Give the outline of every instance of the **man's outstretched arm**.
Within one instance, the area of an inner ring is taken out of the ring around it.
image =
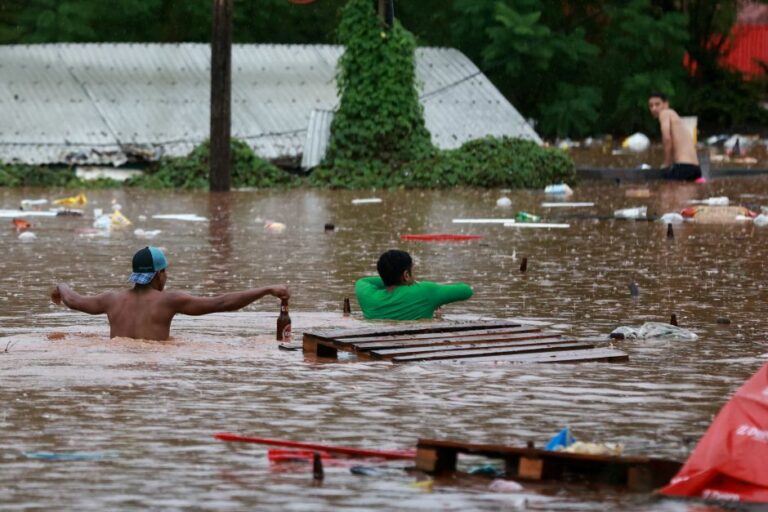
[[[92,296],[84,296],[77,293],[70,288],[67,284],[62,283],[53,288],[51,295],[51,301],[58,305],[62,303],[68,307],[75,310],[90,314],[106,314],[108,303],[112,296],[112,292],[107,292]]]
[[[169,294],[169,299],[175,312],[188,315],[197,316],[212,313],[238,310],[268,294],[284,300],[290,299],[290,293],[287,287],[282,284],[268,287],[256,288],[239,292],[233,292],[211,297],[200,297],[185,293],[175,293]]]

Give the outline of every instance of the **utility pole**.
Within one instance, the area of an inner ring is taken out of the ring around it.
[[[394,0],[377,0],[377,11],[378,15],[388,28],[390,28],[393,26],[394,18]]]
[[[211,48],[211,92],[210,115],[210,162],[209,185],[211,191],[230,191],[231,161],[230,155],[231,119],[231,80],[233,0],[213,0],[213,22]]]

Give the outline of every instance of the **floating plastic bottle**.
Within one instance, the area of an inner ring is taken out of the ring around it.
[[[625,208],[614,211],[614,217],[619,218],[628,219],[632,219],[645,218],[647,215],[647,207],[643,206],[644,207]]]
[[[710,206],[729,206],[729,198],[725,196],[720,196],[718,197],[713,197],[707,198],[700,200],[689,200],[688,203],[691,204],[698,204]]]
[[[521,211],[516,214],[515,219],[518,222],[539,222],[541,219],[541,217],[524,211]]]

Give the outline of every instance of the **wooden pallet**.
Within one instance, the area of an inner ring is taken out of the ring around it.
[[[417,469],[434,474],[443,475],[455,472],[459,453],[475,455],[504,460],[507,477],[519,480],[539,481],[548,480],[571,482],[592,482],[623,486],[633,491],[649,491],[667,484],[680,468],[681,462],[641,456],[620,456],[592,455],[569,453],[532,448],[525,448],[424,439],[420,439],[417,444],[416,465]]]
[[[597,348],[591,342],[566,338],[558,332],[543,330],[535,326],[506,321],[479,321],[462,323],[451,322],[410,324],[361,329],[336,329],[303,333],[303,351],[322,357],[336,358],[339,351],[355,353],[360,359],[388,360],[396,363],[443,360],[506,361],[526,363],[553,363],[594,361],[609,362],[628,361],[628,354],[615,349]]]

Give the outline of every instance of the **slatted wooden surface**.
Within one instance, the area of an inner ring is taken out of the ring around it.
[[[396,363],[444,360],[493,361],[509,361],[525,363],[544,363],[592,361],[615,362],[628,360],[627,354],[618,350],[606,348],[595,348],[594,343],[567,338],[558,332],[544,330],[535,326],[506,321],[479,321],[460,323],[452,322],[407,324],[400,326],[385,326],[362,329],[336,329],[303,333],[303,351],[323,357],[336,357],[339,350],[355,353],[359,358],[389,360]]]
[[[545,450],[533,448],[514,447],[427,439],[420,439],[417,444],[416,467],[425,472],[436,474],[448,474],[456,471],[457,467],[458,453],[469,454],[504,460],[506,477],[518,480],[550,480],[574,482],[597,482],[622,486],[634,491],[649,491],[667,484],[680,468],[682,463],[676,461],[640,456],[616,456],[579,454]]]

